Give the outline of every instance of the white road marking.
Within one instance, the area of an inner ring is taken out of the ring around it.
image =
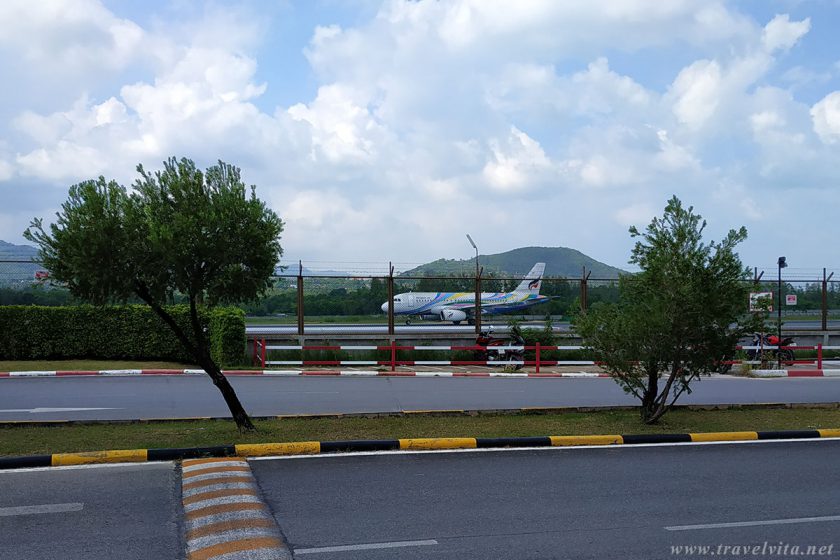
[[[130,469],[149,468],[166,468],[171,469],[175,467],[175,461],[155,461],[142,463],[138,462],[120,463],[89,464],[83,465],[52,466],[40,467],[32,467],[13,469],[0,469],[0,476],[7,475],[13,475],[18,473],[39,472],[58,472],[70,470],[98,469],[105,468],[126,468]]]
[[[62,504],[51,504],[27,506],[8,507],[0,508],[0,517],[9,516],[14,516],[40,514],[61,513],[79,511],[83,509],[83,503],[64,503]]]
[[[791,439],[730,441],[657,443],[639,444],[593,445],[567,446],[548,446],[505,448],[472,448],[429,450],[399,450],[327,453],[302,455],[274,456],[248,457],[248,461],[275,460],[295,460],[350,457],[355,456],[360,456],[416,454],[451,453],[514,453],[534,451],[555,452],[574,452],[586,450],[593,450],[616,451],[638,448],[717,445],[749,445],[783,443],[812,443],[839,442],[840,438],[815,438],[811,439],[793,438]]]
[[[119,408],[105,408],[97,407],[95,408],[44,408],[22,409],[0,409],[0,413],[13,413],[28,412],[32,414],[47,413],[64,412],[87,411],[112,410],[119,410]]]
[[[726,528],[792,524],[823,522],[833,522],[840,521],[840,514],[833,516],[796,518],[756,521],[733,522],[725,523],[703,524],[663,527],[667,530],[672,531],[695,530]]]
[[[338,546],[296,549],[294,551],[295,555],[333,552],[380,549],[384,549],[406,547],[421,546],[438,545],[437,540],[431,539],[429,540],[388,542]]]

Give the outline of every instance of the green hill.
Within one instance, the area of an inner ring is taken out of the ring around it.
[[[536,262],[546,262],[545,276],[552,277],[580,278],[583,266],[592,273],[591,279],[614,279],[626,271],[601,263],[576,250],[563,247],[526,247],[491,255],[480,255],[479,262],[485,271],[517,277],[527,274]],[[475,259],[459,260],[440,259],[401,273],[405,276],[444,276],[474,273]]]

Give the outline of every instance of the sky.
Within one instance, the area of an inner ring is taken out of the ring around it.
[[[746,226],[750,237],[738,248],[745,265],[771,269],[782,254],[794,270],[840,269],[840,55],[835,31],[840,25],[840,1],[590,0],[586,2],[474,0],[422,1],[345,0],[206,2],[191,1],[3,0],[0,4],[0,65],[5,81],[0,93],[0,240],[24,244],[22,232],[36,216],[50,223],[72,184],[102,175],[131,187],[138,163],[157,170],[169,156],[188,157],[204,168],[222,160],[242,168],[243,177],[284,221],[284,260],[340,269],[393,261],[405,265],[441,258],[468,259],[475,254],[464,234],[470,234],[484,255],[526,246],[562,246],[577,249],[602,262],[626,269],[633,243],[627,228],[646,226],[674,194],[708,220],[707,239],[719,240],[729,229]]]

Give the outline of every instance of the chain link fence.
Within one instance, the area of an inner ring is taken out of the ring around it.
[[[423,292],[457,292],[474,296],[476,292],[497,293],[513,291],[522,279],[484,270],[477,279],[475,268],[467,266],[460,272],[420,274],[412,270],[413,263],[398,263],[405,272],[397,272],[397,264],[379,265],[368,263],[317,263],[307,266],[299,262],[278,269],[272,289],[259,300],[239,304],[251,321],[266,324],[297,324],[301,334],[308,321],[327,323],[359,323],[388,321],[390,326],[407,318],[388,314],[382,305],[400,294]],[[771,320],[778,315],[779,291],[781,287],[781,315],[783,321],[816,321],[814,328],[827,329],[829,321],[840,319],[840,274],[836,280],[830,269],[784,269],[779,284],[776,270],[755,268],[751,291],[771,294],[773,309]],[[474,308],[469,309],[469,316],[478,318],[478,323],[492,321],[506,322],[510,319],[562,320],[581,309],[586,309],[600,302],[617,302],[620,294],[616,278],[593,278],[584,268],[578,278],[543,277],[539,294],[548,297],[541,303],[499,316],[488,314],[489,307],[476,315]],[[65,289],[53,281],[45,268],[32,259],[5,258],[0,254],[0,305],[72,305],[80,303]],[[426,320],[435,318],[427,313]]]

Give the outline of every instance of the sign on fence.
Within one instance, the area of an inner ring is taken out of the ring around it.
[[[786,305],[789,306],[796,306],[797,304],[797,295],[795,294],[788,294],[790,295],[786,295]]]
[[[750,292],[749,299],[749,309],[751,312],[766,311],[773,312],[773,292]]]

